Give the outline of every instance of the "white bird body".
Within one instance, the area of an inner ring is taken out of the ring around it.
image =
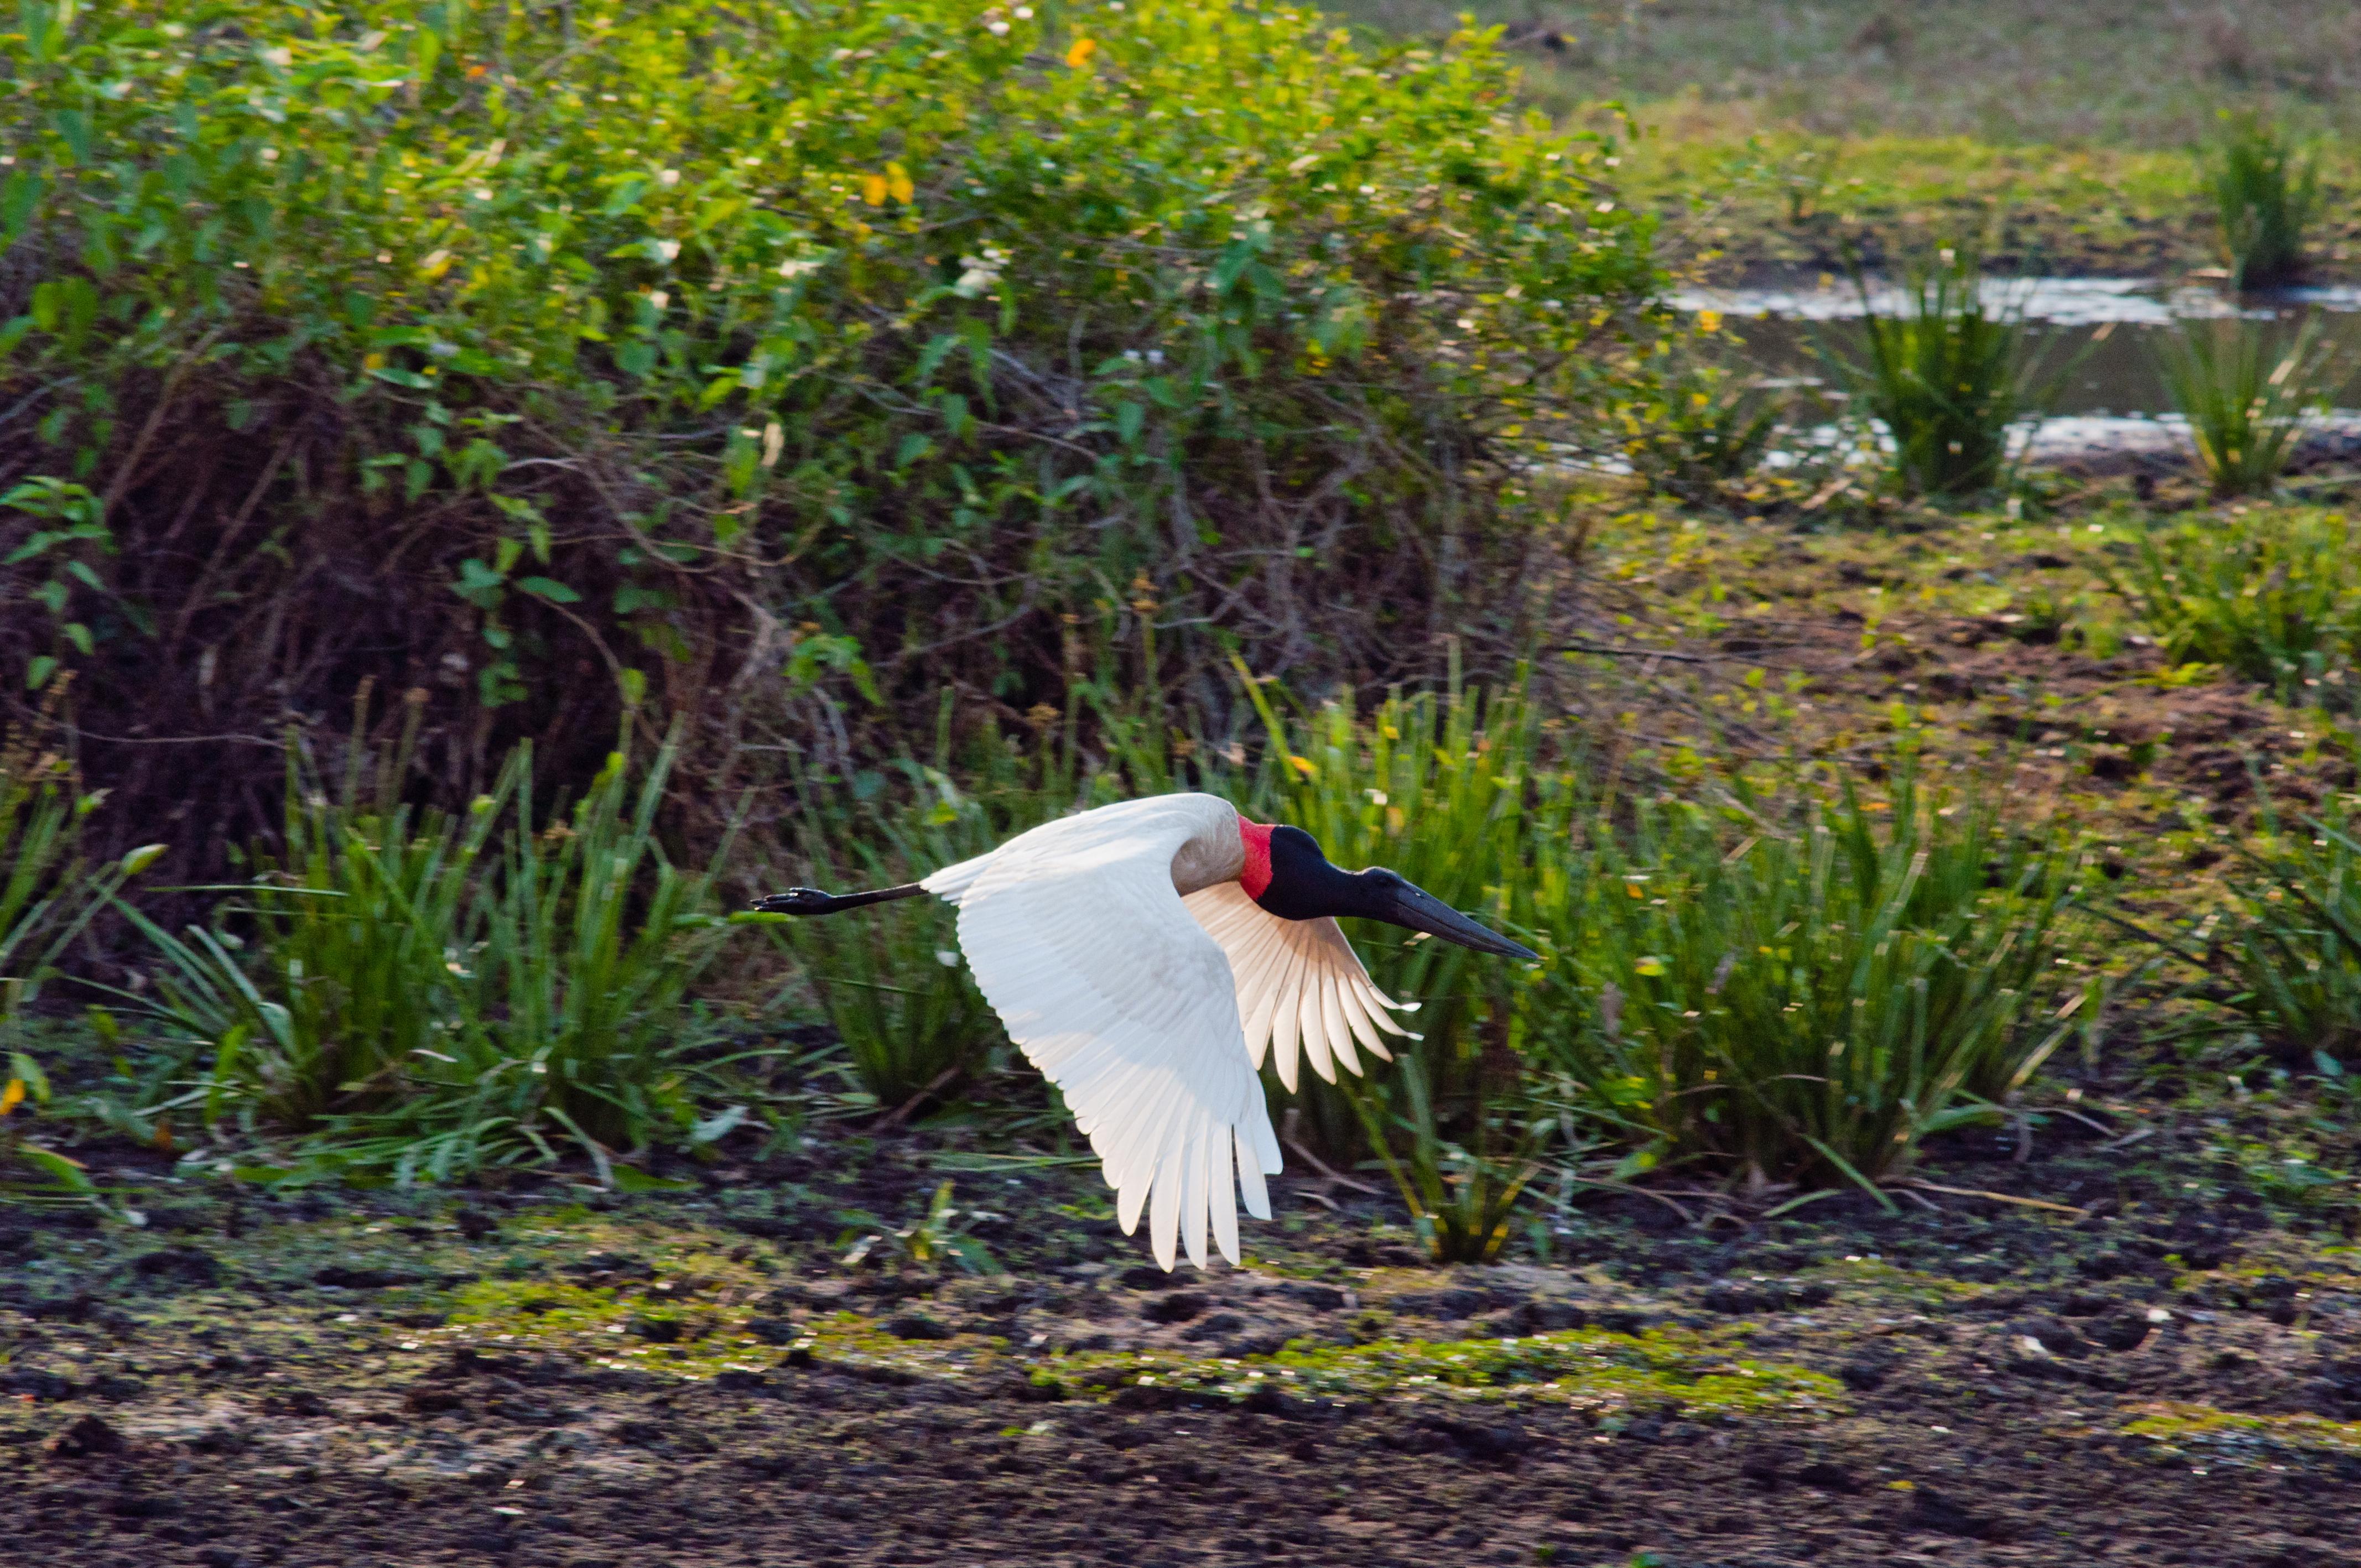
[[[1268,1043],[1278,1037],[1281,1080],[1292,1091],[1298,1045],[1329,1082],[1336,1058],[1357,1073],[1352,1036],[1388,1057],[1377,1031],[1403,1032],[1333,919],[1288,921],[1261,910],[1238,884],[1248,853],[1238,813],[1220,797],[1185,793],[1120,803],[1037,827],[984,855],[936,872],[920,885],[959,907],[959,940],[981,988],[1027,1058],[1060,1088],[1117,1193],[1119,1223],[1131,1234],[1148,1199],[1154,1255],[1169,1269],[1183,1239],[1192,1264],[1203,1267],[1208,1224],[1224,1258],[1239,1259],[1235,1184],[1254,1218],[1271,1217],[1264,1177],[1283,1168],[1257,1072]]]
[[[1294,1091],[1301,1059],[1333,1083],[1337,1064],[1360,1073],[1356,1045],[1389,1060],[1383,1036],[1406,1034],[1391,1014],[1411,1009],[1378,990],[1335,922],[1337,913],[1384,920],[1499,954],[1534,956],[1381,868],[1349,874],[1329,865],[1308,833],[1248,822],[1219,796],[1178,793],[1111,805],[1039,826],[987,852],[902,887],[838,896],[803,888],[760,901],[756,908],[811,916],[928,893],[956,905],[959,943],[983,992],[1028,1059],[1058,1086],[1098,1157],[1127,1235],[1147,1212],[1156,1259],[1169,1271],[1181,1245],[1202,1269],[1208,1230],[1224,1258],[1238,1262],[1237,1195],[1254,1218],[1271,1217],[1265,1179],[1282,1168],[1257,1073],[1268,1050],[1284,1088]]]

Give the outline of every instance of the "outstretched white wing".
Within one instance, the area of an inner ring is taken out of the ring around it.
[[[1280,1169],[1279,1152],[1242,1035],[1230,960],[1184,906],[1174,883],[1173,858],[1197,834],[1234,829],[1235,817],[1221,821],[1205,797],[1167,796],[1103,808],[1035,828],[983,857],[937,872],[924,885],[958,905],[959,940],[983,991],[1028,1058],[1060,1087],[1117,1193],[1121,1226],[1129,1234],[1148,1205],[1155,1256],[1169,1270],[1181,1239],[1192,1263],[1203,1267],[1208,1223],[1224,1257],[1239,1260],[1235,1181],[1255,1218],[1270,1217],[1263,1175]]]
[[[1392,1059],[1379,1032],[1407,1036],[1390,1011],[1412,1011],[1417,1004],[1395,1003],[1377,987],[1333,918],[1290,921],[1265,911],[1234,881],[1202,889],[1184,899],[1186,908],[1227,954],[1234,974],[1239,1016],[1250,1060],[1258,1069],[1267,1047],[1272,1048],[1279,1080],[1291,1093],[1298,1086],[1298,1047],[1323,1081],[1335,1082],[1335,1059],[1357,1076],[1363,1071],[1355,1051],[1356,1039],[1381,1059]]]

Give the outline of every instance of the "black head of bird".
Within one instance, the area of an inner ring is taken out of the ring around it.
[[[1329,916],[1372,919],[1433,936],[1481,952],[1530,960],[1539,957],[1532,950],[1480,925],[1390,870],[1380,867],[1348,872],[1330,862],[1312,836],[1301,828],[1240,823],[1248,861],[1240,881],[1245,890],[1265,911],[1292,921]]]

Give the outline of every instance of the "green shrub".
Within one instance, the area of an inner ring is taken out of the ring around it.
[[[2361,653],[2361,568],[2351,525],[2344,512],[2257,508],[2233,518],[2213,517],[2173,526],[2142,540],[2137,565],[2113,585],[2136,609],[2171,664],[2216,663],[2276,690],[2283,700],[2349,703],[2356,653]]]
[[[2314,322],[2308,321],[2283,352],[2275,350],[2270,335],[2244,321],[2183,323],[2175,339],[2166,341],[2158,352],[2159,372],[2180,412],[2188,420],[2195,455],[2215,495],[2224,498],[2270,491],[2293,452],[2308,408],[2324,400],[2330,362]]]
[[[2014,310],[1991,304],[1980,262],[1967,250],[1945,250],[1934,262],[1915,267],[1905,279],[1905,310],[1891,316],[1875,308],[1865,276],[1856,267],[1853,278],[1862,303],[1863,356],[1857,358],[1823,342],[1821,351],[1856,410],[1883,424],[1892,444],[1894,475],[1905,493],[1934,498],[1960,497],[1991,490],[2004,481],[2012,425],[2041,411],[2045,400],[2021,319]]]
[[[175,936],[127,910],[161,960],[144,1004],[178,1040],[196,1076],[149,1111],[195,1110],[208,1124],[258,1137],[296,1135],[312,1156],[335,1163],[390,1168],[401,1179],[438,1179],[487,1165],[552,1160],[566,1144],[599,1166],[660,1140],[700,1142],[691,1069],[705,1038],[688,998],[724,936],[704,877],[677,872],[654,840],[654,816],[675,753],[667,743],[634,791],[619,751],[572,810],[541,817],[528,748],[512,754],[495,788],[462,814],[414,813],[398,800],[395,766],[379,773],[377,799],[364,804],[352,783],[334,800],[291,767],[282,845],[212,924]]]
[[[1638,802],[1629,828],[1597,824],[1589,877],[1551,892],[1541,916],[1559,933],[1533,1028],[1591,1109],[1663,1160],[1694,1160],[1752,1180],[1875,1183],[1906,1172],[1924,1136],[1977,1115],[2034,1069],[2047,1048],[2031,1028],[2052,986],[2051,963],[2077,859],[2057,841],[2031,841],[2006,827],[1989,798],[1928,799],[1904,775],[1884,802],[1866,800],[1848,782],[1832,801],[1807,793],[1791,813],[1739,797],[1727,813],[1672,798]]]
[[[696,0],[474,7],[432,0],[31,3],[1,45],[13,91],[0,97],[1,387],[25,435],[0,458],[0,600],[35,606],[0,621],[0,670],[71,665],[86,720],[115,733],[235,732],[346,700],[352,666],[438,669],[436,725],[502,735],[606,735],[613,687],[576,672],[625,661],[697,696],[699,747],[807,738],[890,755],[896,718],[950,685],[1021,710],[1058,693],[1074,650],[1131,648],[1143,614],[1163,625],[1159,664],[1130,671],[1143,691],[1203,691],[1235,638],[1339,670],[1412,671],[1438,615],[1503,648],[1527,599],[1501,592],[1545,543],[1532,487],[1664,328],[1647,220],[1603,186],[1609,144],[1519,123],[1509,64],[1479,36],[1367,55],[1313,12],[1177,0],[1023,16],[982,0],[717,6]],[[124,795],[181,804],[180,778],[126,764]],[[542,767],[595,772],[597,741]]]
[[[2259,1029],[2289,1049],[2347,1064],[2361,1058],[2361,843],[2356,843],[2356,798],[2344,795],[2331,799],[2322,816],[2290,823],[2272,816],[2262,833],[2243,845],[2231,883],[2243,913],[2230,944],[2241,992],[2235,1003]]]
[[[1658,490],[1686,499],[1708,501],[1747,477],[1762,464],[1782,412],[1779,401],[1725,365],[1695,362],[1670,373],[1646,400],[1621,411],[1630,421],[1623,453],[1634,470]]]
[[[2317,158],[2298,154],[2286,137],[2252,115],[2231,118],[2207,161],[2203,177],[2214,202],[2223,252],[2235,289],[2264,288],[2292,281],[2301,272],[2304,264],[2303,236],[2320,206]]]

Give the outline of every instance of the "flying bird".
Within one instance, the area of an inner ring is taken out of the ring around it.
[[[1230,1263],[1239,1261],[1236,1194],[1255,1219],[1271,1217],[1264,1178],[1282,1167],[1257,1072],[1268,1050],[1287,1090],[1296,1089],[1301,1058],[1332,1083],[1336,1061],[1359,1075],[1356,1045],[1390,1060],[1384,1035],[1407,1036],[1392,1014],[1415,1009],[1379,992],[1335,923],[1341,916],[1378,920],[1497,955],[1532,960],[1538,955],[1462,915],[1389,869],[1346,872],[1330,863],[1311,833],[1248,820],[1218,796],[1182,792],[1103,806],[1032,828],[989,852],[900,886],[840,894],[802,887],[757,901],[755,910],[810,917],[930,894],[956,905],[958,940],[983,992],[1028,1059],[1058,1086],[1101,1162],[1126,1235],[1148,1212],[1156,1260],[1170,1271],[1181,1241],[1195,1266],[1205,1267],[1207,1230]]]

